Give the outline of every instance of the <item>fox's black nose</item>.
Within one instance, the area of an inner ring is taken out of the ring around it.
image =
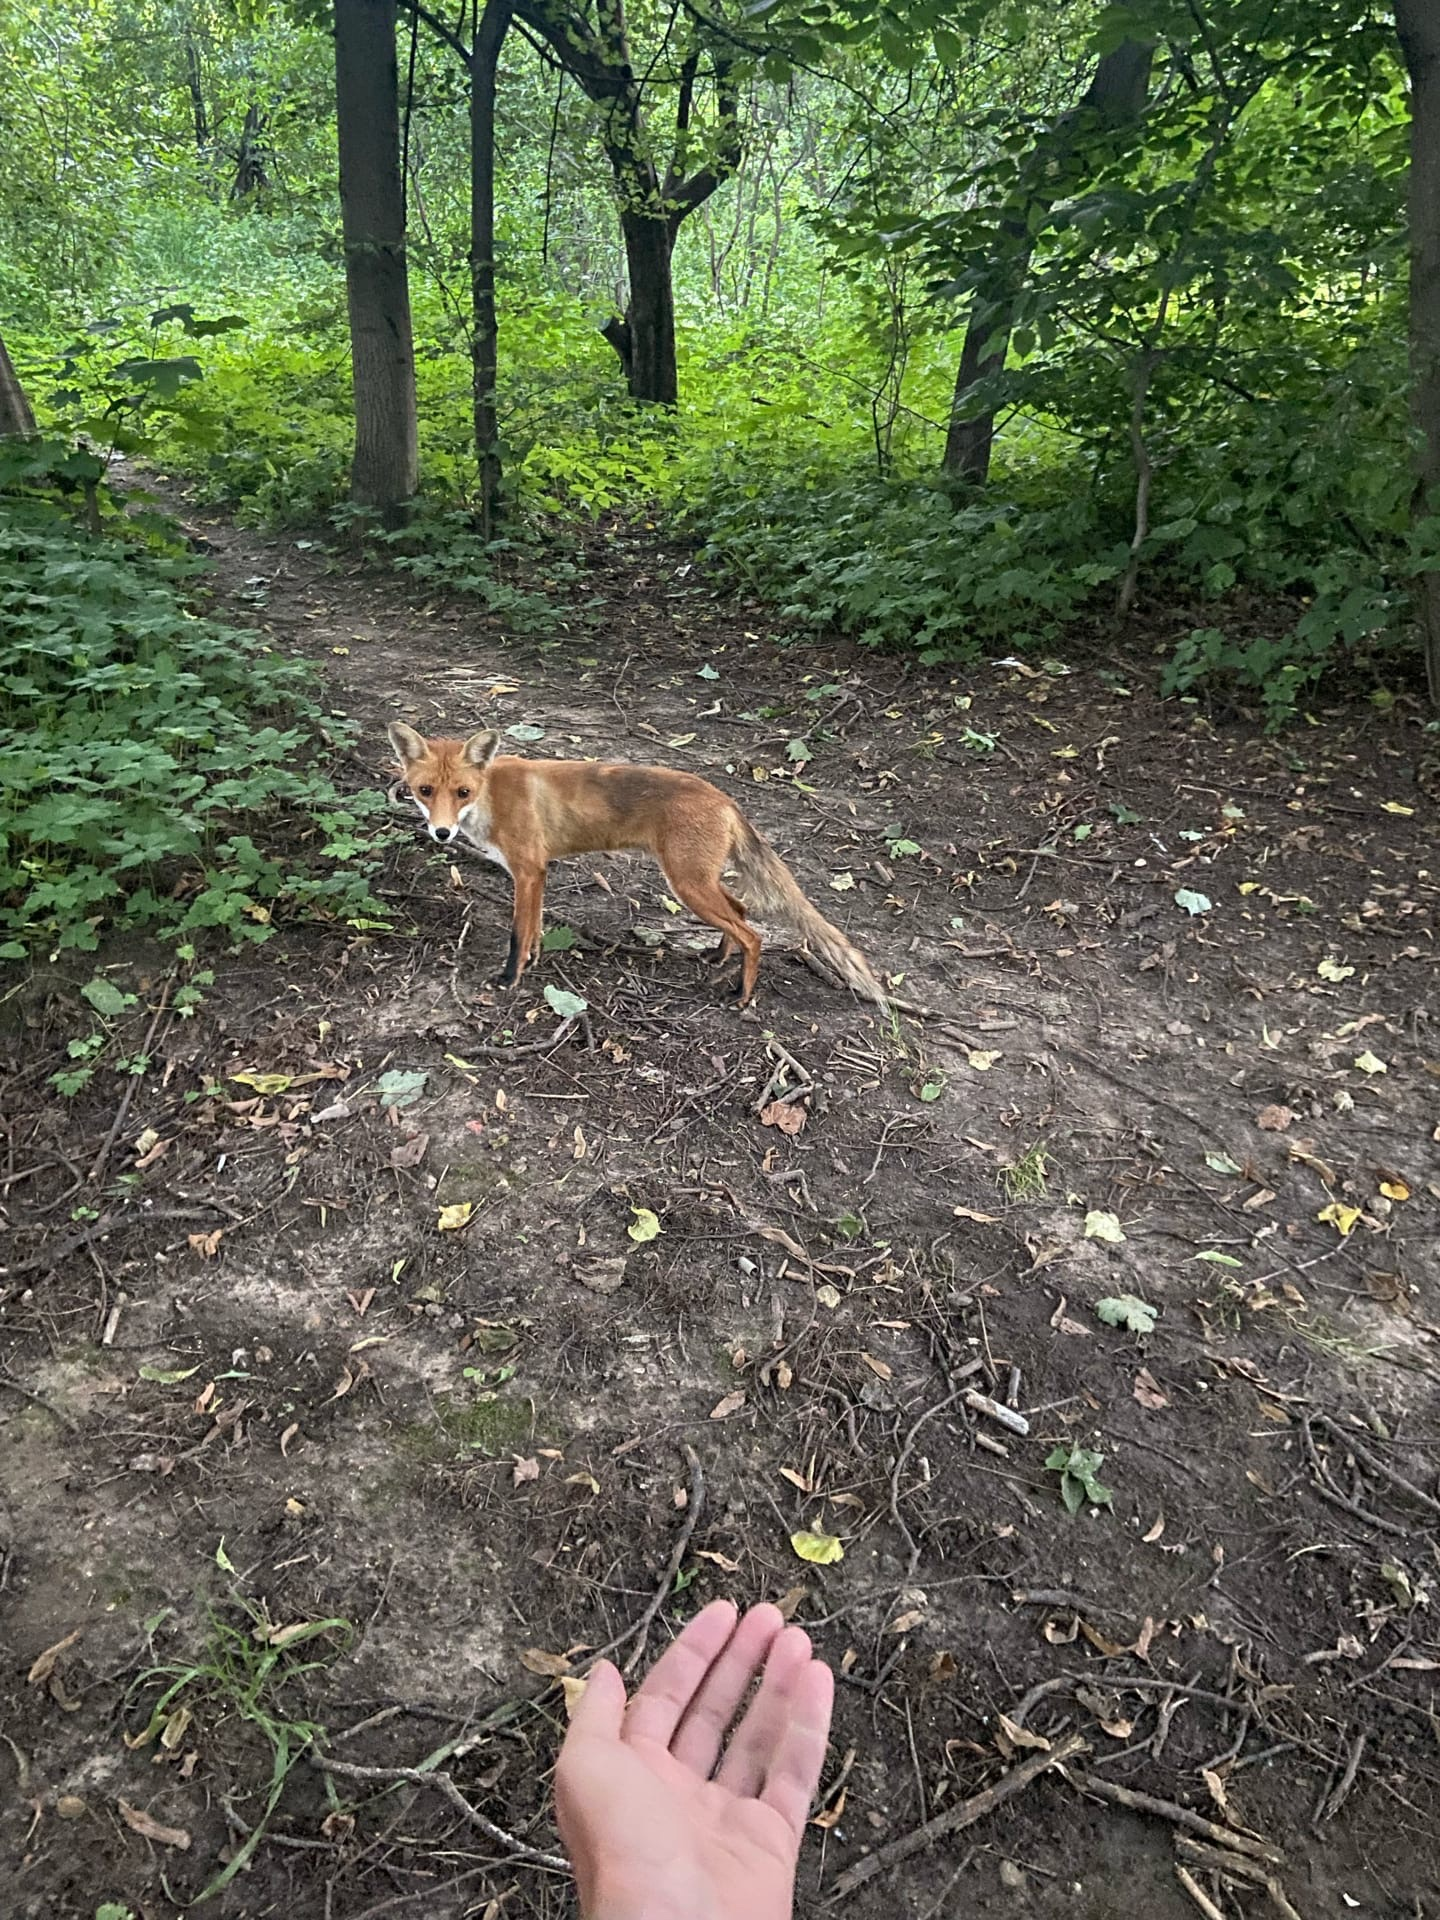
[[[432,826],[430,831],[433,838],[442,843],[450,843],[457,835],[457,829],[450,827]]]

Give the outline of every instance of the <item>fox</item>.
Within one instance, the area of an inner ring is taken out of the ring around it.
[[[886,992],[861,952],[811,904],[784,862],[728,795],[695,774],[657,766],[591,762],[541,761],[498,755],[499,734],[489,729],[463,740],[427,737],[397,720],[386,729],[403,786],[427,823],[430,838],[444,846],[463,839],[509,875],[513,886],[512,929],[506,963],[491,985],[512,989],[538,952],[547,868],[556,859],[588,853],[639,850],[654,858],[675,897],[722,936],[715,962],[741,954],[738,1007],[748,1007],[756,991],[762,940],[746,916],[749,908],[796,933],[844,984],[884,1009]],[[733,873],[744,899],[721,883],[726,871]]]

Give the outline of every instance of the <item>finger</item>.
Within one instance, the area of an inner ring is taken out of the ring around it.
[[[670,1743],[673,1756],[704,1778],[708,1778],[717,1763],[726,1732],[785,1623],[778,1608],[767,1603],[748,1610],[710,1667]]]
[[[643,1739],[668,1745],[682,1717],[735,1628],[737,1610],[732,1602],[720,1599],[702,1609],[655,1664],[632,1699],[625,1716],[623,1733],[626,1740]]]
[[[616,1667],[608,1661],[600,1661],[591,1671],[571,1713],[564,1744],[591,1738],[619,1739],[626,1702],[626,1692],[624,1682]]]
[[[828,1665],[814,1658],[797,1675],[788,1696],[790,1712],[767,1771],[760,1798],[781,1815],[799,1844],[819,1782],[828,1743],[834,1696],[834,1677]]]
[[[779,1750],[791,1709],[791,1693],[812,1655],[808,1636],[799,1627],[787,1627],[772,1643],[758,1691],[729,1744],[715,1778],[736,1795],[751,1797],[759,1795],[771,1763]]]

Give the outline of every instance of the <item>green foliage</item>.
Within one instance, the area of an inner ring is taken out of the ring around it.
[[[1105,1458],[1102,1453],[1076,1445],[1061,1445],[1052,1450],[1044,1462],[1046,1470],[1060,1475],[1060,1490],[1067,1510],[1074,1516],[1088,1503],[1092,1508],[1113,1507],[1113,1493],[1096,1478]]]
[[[37,484],[34,446],[0,448],[0,754],[8,769],[0,809],[0,960],[95,947],[108,931],[132,926],[182,940],[211,927],[234,939],[264,940],[276,914],[288,910],[343,919],[375,910],[367,888],[380,796],[340,794],[318,756],[341,732],[315,705],[309,671],[272,653],[260,637],[197,616],[185,602],[198,568],[192,560],[120,539],[87,537]],[[86,993],[102,1017],[120,1012],[116,989],[102,977]]]

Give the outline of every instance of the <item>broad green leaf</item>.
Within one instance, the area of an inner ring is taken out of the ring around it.
[[[583,997],[547,984],[544,989],[544,998],[554,1013],[565,1021],[575,1019],[588,1010],[588,1001]]]
[[[1096,1209],[1088,1211],[1085,1216],[1083,1232],[1086,1238],[1099,1240],[1111,1244],[1121,1244],[1127,1239],[1118,1217],[1112,1212]]]
[[[802,1530],[791,1534],[790,1543],[796,1556],[809,1563],[819,1565],[832,1565],[844,1558],[843,1544],[838,1538],[821,1532]]]
[[[1120,1327],[1140,1335],[1147,1335],[1153,1332],[1159,1310],[1135,1296],[1127,1294],[1101,1299],[1096,1303],[1095,1312],[1102,1322],[1115,1327]]]
[[[652,1241],[662,1233],[663,1229],[656,1213],[648,1208],[632,1207],[634,1218],[627,1230],[628,1236],[639,1245]]]

